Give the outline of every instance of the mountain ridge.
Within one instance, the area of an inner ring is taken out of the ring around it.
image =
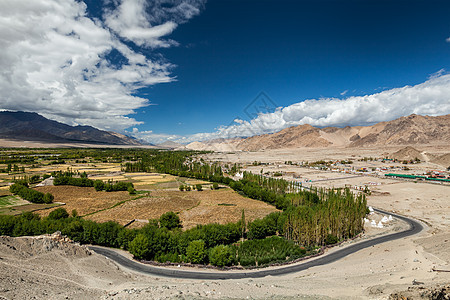
[[[0,111],[0,138],[7,139],[29,141],[38,141],[50,143],[62,143],[66,142],[81,143],[103,144],[108,145],[131,145],[138,146],[143,144],[135,139],[116,132],[105,131],[89,126],[71,126],[63,123],[48,119],[36,113],[19,111],[14,112],[10,111]]]
[[[219,142],[208,141],[204,142],[196,142],[186,145],[187,149],[198,150],[235,151],[235,150],[248,151],[254,151],[289,148],[313,148],[336,147],[364,147],[390,145],[442,144],[450,144],[450,115],[444,115],[435,117],[412,114],[408,116],[403,117],[390,121],[385,121],[377,123],[373,125],[365,126],[328,127],[322,128],[315,127],[307,124],[289,127],[274,133],[258,135],[250,137],[237,139],[230,139],[225,141]]]

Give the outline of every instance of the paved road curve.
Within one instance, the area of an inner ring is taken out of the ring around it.
[[[390,214],[397,218],[406,222],[410,225],[409,229],[403,231],[360,242],[346,247],[320,257],[316,259],[299,264],[294,264],[281,267],[275,269],[271,269],[243,272],[212,271],[210,272],[192,271],[158,267],[142,264],[125,257],[113,250],[108,248],[93,246],[88,247],[97,253],[105,256],[110,259],[127,268],[143,273],[152,275],[177,278],[194,279],[221,280],[230,279],[253,278],[259,278],[267,276],[274,276],[287,274],[302,271],[312,267],[323,265],[331,263],[360,250],[366,248],[382,243],[394,240],[399,239],[419,233],[424,228],[419,222],[405,217],[380,210],[375,208],[375,211],[385,214]]]

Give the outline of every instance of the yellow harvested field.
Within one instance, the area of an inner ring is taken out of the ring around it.
[[[118,167],[102,168],[98,169],[101,171],[108,172],[120,172],[121,170],[120,166],[116,166]]]
[[[127,173],[127,175],[129,175],[133,177],[138,176],[148,176],[153,173],[138,172],[134,172],[132,173]]]
[[[100,167],[101,166],[103,168],[109,168],[116,167],[120,167],[120,164],[118,163],[101,163]]]
[[[91,176],[93,177],[89,177],[89,179],[96,180],[101,180],[105,181],[109,180],[116,181],[124,181],[129,179],[123,176]]]
[[[156,184],[162,182],[160,181],[146,181],[144,182],[134,182],[133,184],[134,186],[138,186],[142,188],[142,186],[148,186]]]
[[[73,165],[82,168],[90,168],[101,169],[116,168],[120,168],[120,164],[108,163],[102,163],[92,162],[94,163],[82,164],[75,164]]]
[[[159,218],[164,213],[169,211],[180,212],[191,208],[197,205],[198,201],[186,193],[178,192],[152,191],[149,197],[145,197],[130,201],[114,208],[97,213],[87,217],[89,219],[100,222],[109,221],[115,221],[123,225],[135,219],[142,219],[146,220],[150,219]]]
[[[241,196],[241,195],[229,188],[224,188],[219,190],[206,190],[199,192],[197,191],[187,192],[200,201],[200,204],[192,209],[187,211],[183,211],[180,215],[184,228],[190,228],[194,227],[198,224],[205,224],[214,223],[225,224],[229,222],[236,222],[240,220],[242,215],[242,211],[244,208],[246,221],[251,221],[265,216],[273,212],[278,211],[275,207],[261,201],[255,200]]]
[[[11,195],[10,190],[9,192],[9,187],[1,187],[0,190],[0,196]]]
[[[89,175],[89,174],[98,173],[99,173],[99,170],[94,168],[90,169],[84,168],[80,169],[77,170],[82,173],[85,172]]]
[[[163,179],[166,177],[160,176],[132,176],[134,177],[129,177],[130,179],[142,181],[149,180],[156,180]]]
[[[147,181],[145,182],[135,182],[132,184],[136,186],[143,185],[149,185],[154,184],[157,182],[155,181]]]
[[[203,184],[211,184],[211,183],[206,181],[193,179],[189,179],[184,181],[185,183],[190,185]]]
[[[45,193],[49,192],[55,196],[54,202],[61,202],[67,204],[63,206],[70,214],[75,208],[80,216],[98,211],[99,210],[108,208],[121,201],[128,200],[132,197],[126,191],[112,192],[103,192],[105,191],[98,192],[92,187],[61,186],[46,186],[44,187],[34,188],[41,192]],[[37,212],[41,215],[46,216],[53,210],[48,210]]]
[[[154,182],[152,183],[164,182],[173,181],[173,179],[169,178],[160,178],[152,179],[148,178],[147,180],[147,178],[143,180],[139,180],[138,183],[147,183]]]
[[[249,221],[263,217],[272,212],[277,211],[275,207],[269,205],[263,202],[243,197],[229,188],[225,188],[218,190],[211,190],[183,192],[177,191],[159,190],[150,192],[150,197],[145,197],[127,202],[114,208],[91,215],[87,217],[92,220],[101,222],[108,221],[116,221],[121,224],[125,224],[135,219],[145,220],[159,218],[164,212],[173,211],[179,213],[184,229],[188,229],[194,227],[198,224],[203,224],[216,223],[225,224],[229,222],[236,222],[240,220],[244,208],[246,220]],[[134,226],[142,226],[146,224],[142,222],[138,222]]]
[[[49,168],[51,168],[61,170],[67,170],[67,168],[74,168],[74,166],[70,164],[60,164],[56,165],[49,166]]]
[[[148,189],[155,188],[151,186],[160,183],[173,182],[177,182],[177,177],[171,175],[154,173],[132,173],[132,176],[127,177],[135,182],[132,183],[137,187],[141,188],[142,189]]]

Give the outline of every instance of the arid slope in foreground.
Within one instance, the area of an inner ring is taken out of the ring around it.
[[[88,251],[83,247],[69,244],[42,237],[30,238],[18,238],[0,237],[0,279],[1,283],[0,296],[9,299],[29,299],[35,297],[39,299],[85,299],[89,297],[96,299],[241,299],[295,299],[299,298],[316,299],[386,299],[389,294],[406,290],[415,282],[419,282],[428,288],[448,283],[450,279],[449,273],[432,272],[432,268],[441,267],[449,259],[447,251],[449,243],[441,244],[444,239],[448,240],[450,236],[441,234],[432,235],[428,232],[414,238],[387,243],[360,251],[332,264],[313,268],[306,271],[278,277],[267,277],[260,279],[249,279],[218,281],[190,280],[165,278],[141,275],[119,267],[104,257]],[[404,225],[394,222],[389,230],[396,230]],[[377,232],[369,229],[367,236],[377,236]]]

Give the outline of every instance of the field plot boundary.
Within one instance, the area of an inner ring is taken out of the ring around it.
[[[137,200],[141,198],[149,196],[149,195],[145,194],[147,195],[140,195],[136,197],[130,199],[124,200],[122,200],[116,203],[109,207],[98,210],[81,216],[82,217],[90,216],[98,213],[112,209],[126,203],[127,202]],[[134,220],[129,224],[127,226],[133,222],[136,220]]]
[[[22,205],[29,204],[29,202],[20,198],[19,196],[15,195],[0,195],[0,208],[5,208],[17,206]],[[7,200],[6,198],[12,198],[11,200]],[[21,202],[23,203],[21,204],[17,204]],[[8,202],[10,203],[7,203]]]
[[[32,212],[34,212],[44,210],[55,208],[63,206],[67,205],[65,204],[67,203],[57,202],[52,203],[54,204],[49,204],[50,206],[48,207],[36,209],[31,211]]]
[[[27,211],[32,213],[60,207],[66,205],[66,203],[58,202],[53,202],[55,203],[47,204],[42,204],[28,203],[14,206],[10,206],[2,208],[0,208],[0,214],[4,214],[6,211],[6,214],[15,215],[19,215]],[[35,205],[45,205],[45,207],[38,208],[30,210],[19,210],[15,208],[22,208],[28,206],[32,206]]]

